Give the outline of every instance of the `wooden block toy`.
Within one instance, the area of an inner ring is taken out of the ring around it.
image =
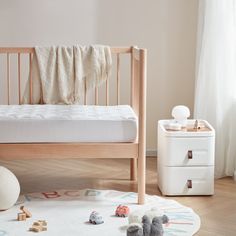
[[[41,227],[46,226],[47,226],[47,222],[44,220],[39,220],[35,222],[34,221],[33,226],[43,226]]]
[[[31,227],[29,230],[29,231],[36,232],[37,232],[37,233],[42,231],[40,227],[34,226],[35,227]]]
[[[24,213],[18,213],[17,220],[20,221],[25,221],[26,219],[26,214]]]
[[[41,223],[37,221],[38,222],[34,222],[33,225],[34,226],[42,226],[42,223]]]
[[[44,220],[38,220],[39,223],[42,223],[43,226],[47,226],[47,222]]]
[[[47,226],[47,222],[44,220],[39,220],[35,222],[34,222],[32,226],[29,230],[30,231],[35,232],[39,233],[37,232],[47,231],[47,227],[45,226]]]
[[[25,213],[27,218],[31,218],[32,216],[32,214],[23,206],[21,206],[20,209]]]

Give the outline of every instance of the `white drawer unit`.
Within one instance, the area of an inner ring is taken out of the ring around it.
[[[168,129],[169,125],[174,120],[160,120],[158,123],[158,185],[163,195],[210,195],[214,194],[214,161],[215,139],[215,132],[211,125],[206,121],[200,120],[198,129],[194,129],[195,120],[188,120],[187,127],[179,131],[173,131]]]

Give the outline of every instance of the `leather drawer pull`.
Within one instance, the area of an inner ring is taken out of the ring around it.
[[[187,180],[187,186],[188,188],[192,188],[192,180]]]
[[[193,159],[193,154],[191,150],[189,150],[188,153],[188,159]]]

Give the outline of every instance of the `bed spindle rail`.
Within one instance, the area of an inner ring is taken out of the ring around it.
[[[30,103],[32,103],[32,92],[33,94],[32,87],[32,59],[34,51],[34,48],[22,48],[0,47],[0,54],[6,54],[6,75],[7,87],[6,100],[8,105],[10,105],[12,100],[12,96],[15,94],[11,92],[11,84],[15,84],[11,77],[11,71],[13,67],[11,63],[11,55],[16,53],[17,57],[17,79],[16,83],[18,88],[17,96],[18,104],[20,105],[22,104],[21,97],[22,80],[21,75],[21,65],[22,67],[21,58],[21,54],[28,54],[29,56],[29,67],[30,85]]]
[[[95,90],[95,105],[98,105],[98,87],[96,85]]]
[[[118,52],[117,57],[117,105],[121,104],[120,103],[120,55]]]
[[[33,97],[33,85],[32,70],[32,63],[33,53],[29,53],[29,78],[30,82],[29,86],[30,84],[29,89],[29,93],[30,97],[29,95],[30,100],[30,104],[33,104],[32,95]]]
[[[87,105],[87,91],[86,84],[84,81],[84,105]]]
[[[7,54],[7,98],[8,106],[10,103],[10,56],[8,52]]]
[[[22,54],[18,53],[17,61],[18,69],[18,102],[20,106],[21,104],[21,55]]]
[[[121,102],[121,54],[130,54],[131,61],[130,76],[131,81],[130,102],[131,105],[138,114],[139,110],[138,105],[139,101],[139,81],[136,79],[139,75],[139,56],[140,50],[135,46],[131,47],[112,47],[111,50],[112,54],[115,55],[116,63],[113,64],[116,68],[116,93],[115,104],[119,105]],[[18,92],[17,90],[18,98],[18,104],[22,104],[22,68],[23,64],[22,59],[22,54],[28,54],[29,59],[29,74],[28,72],[30,82],[29,85],[29,103],[32,104],[33,102],[33,89],[32,66],[32,61],[34,52],[35,52],[33,47],[0,47],[0,54],[6,54],[7,67],[6,69],[7,73],[6,77],[7,81],[7,104],[11,104],[13,93],[11,93],[11,85],[13,82],[11,76],[11,70],[12,70],[10,58],[11,54],[17,54],[17,82]],[[108,79],[105,84],[105,105],[110,105],[110,96],[109,89],[110,83]],[[97,105],[99,104],[99,89],[96,87],[94,90],[94,104]],[[84,98],[83,104],[86,105],[88,104],[88,92],[86,88],[86,84],[84,84]],[[41,98],[42,104],[43,102]]]
[[[109,106],[109,80],[107,80],[106,83],[106,106]]]

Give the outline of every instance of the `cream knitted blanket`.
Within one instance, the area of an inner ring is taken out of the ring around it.
[[[35,55],[32,62],[32,76],[33,84],[32,91],[33,89],[32,103],[36,104],[40,103],[40,99],[42,96],[42,103],[49,104],[78,104],[83,96],[85,85],[87,90],[99,85],[108,79],[111,73],[112,61],[111,52],[109,47],[100,45],[86,46],[77,46],[67,47],[62,46],[56,47],[57,46],[47,47],[35,47]],[[24,94],[21,103],[28,104],[30,100],[29,88],[30,84],[30,80],[28,80],[26,86]]]

